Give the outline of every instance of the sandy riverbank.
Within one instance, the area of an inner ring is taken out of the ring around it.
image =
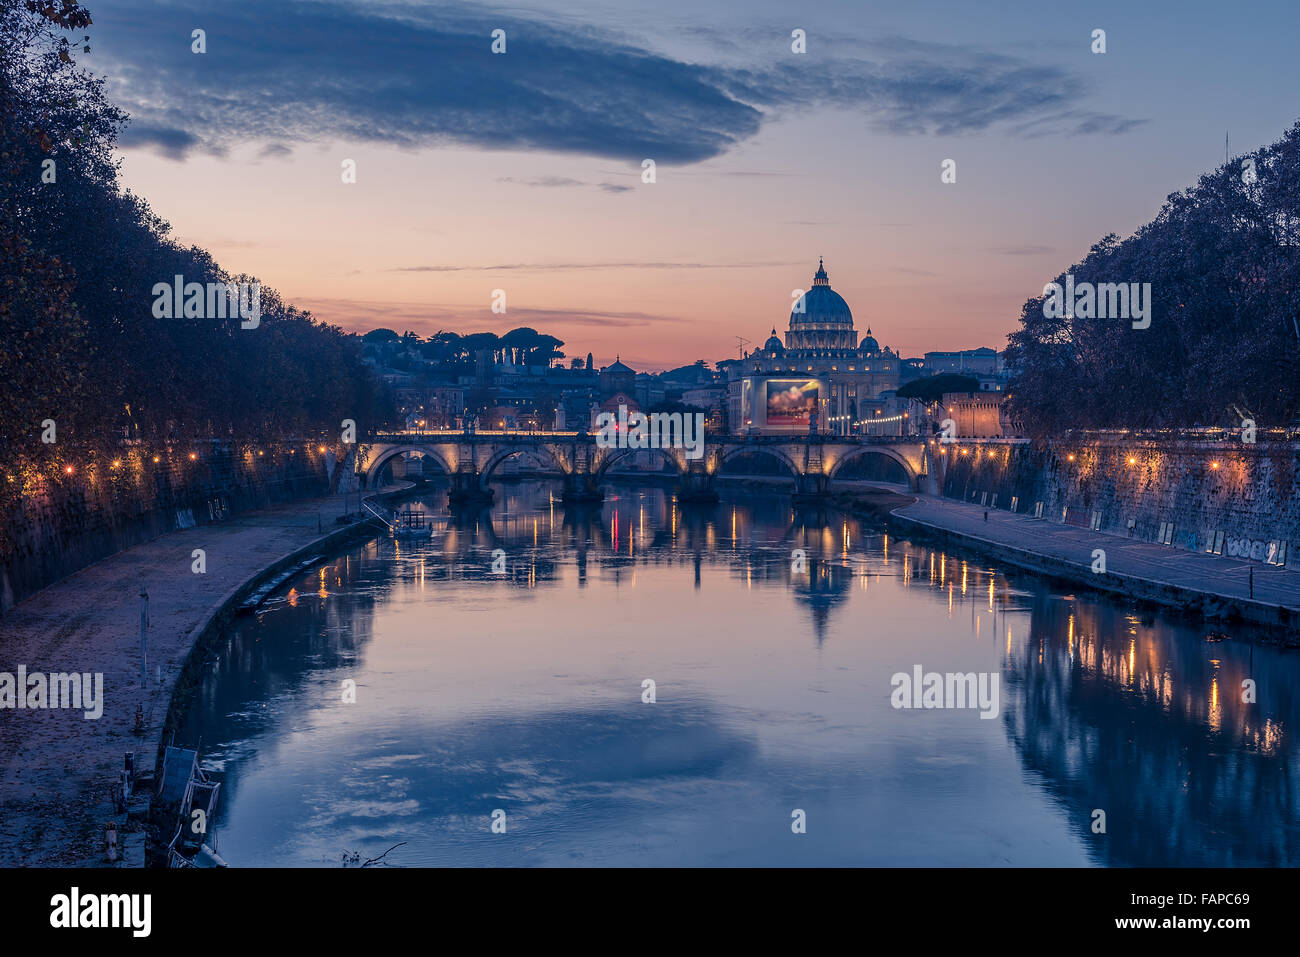
[[[21,664],[29,672],[103,674],[103,715],[94,721],[73,709],[0,709],[0,866],[102,866],[103,826],[114,817],[113,798],[126,752],[134,752],[137,769],[152,769],[173,697],[197,640],[262,580],[297,561],[333,547],[363,530],[334,522],[344,509],[341,496],[292,503],[239,515],[226,522],[173,532],[103,559],[19,603],[0,622],[0,673],[16,673]],[[149,594],[148,672],[141,677],[139,628],[141,588]],[[206,572],[194,573],[194,549],[203,549]],[[122,839],[132,856],[142,853],[142,841]],[[143,711],[144,734],[134,733],[137,706]]]

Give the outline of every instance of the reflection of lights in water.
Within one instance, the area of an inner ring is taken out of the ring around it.
[[[968,569],[967,564],[964,560],[962,563],[962,571],[961,592],[964,598],[967,592],[967,587]]]
[[[1208,719],[1210,726],[1213,730],[1220,730],[1222,716],[1219,699],[1218,679],[1217,674],[1212,677],[1210,686],[1209,709]]]
[[[940,559],[940,570],[939,574],[940,584],[942,587],[946,582],[946,554],[941,554]]]
[[[954,597],[954,590],[952,585],[950,584],[948,588],[948,613],[950,619],[953,613]]]
[[[1135,640],[1131,640],[1130,644],[1128,662],[1128,683],[1132,685],[1135,674],[1135,658],[1136,644]]]
[[[994,611],[994,607],[995,583],[993,573],[990,571],[988,606],[990,612]]]
[[[932,583],[935,581],[935,559],[933,551],[929,552],[929,576]]]
[[[1012,632],[1009,626],[1007,630],[1006,641],[1006,654],[1009,656],[1011,652],[1012,640]]]
[[[1074,659],[1075,625],[1075,616],[1070,614],[1068,620],[1067,645],[1068,657],[1072,662]]]
[[[889,537],[887,534],[883,536],[883,562],[887,567],[889,560],[888,552],[889,548]]]
[[[1264,726],[1255,736],[1256,745],[1260,751],[1269,754],[1273,754],[1277,752],[1283,740],[1283,730],[1280,724],[1276,723],[1271,717],[1265,720]]]
[[[287,595],[287,600],[289,605],[296,608],[298,599],[298,593],[296,588],[292,588]]]

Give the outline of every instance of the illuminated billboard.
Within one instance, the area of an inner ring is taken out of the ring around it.
[[[810,425],[812,413],[816,409],[819,393],[817,380],[766,380],[766,425],[771,426],[796,426],[806,428]]]

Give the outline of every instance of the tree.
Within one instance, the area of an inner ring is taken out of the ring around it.
[[[931,404],[940,401],[943,395],[949,393],[967,393],[979,391],[979,381],[973,377],[952,373],[941,373],[930,377],[914,380],[899,388],[896,393],[899,398],[908,398]]]
[[[1149,326],[1137,329],[1128,320],[1045,315],[1043,295],[1029,299],[1021,310],[1021,328],[1011,334],[1005,360],[1013,370],[1009,412],[1033,435],[1051,435],[1070,428],[1226,426],[1238,429],[1242,418],[1254,418],[1260,428],[1292,424],[1300,413],[1300,328],[1296,304],[1300,286],[1300,126],[1298,122],[1278,141],[1202,176],[1195,186],[1169,196],[1156,218],[1126,239],[1104,236],[1083,259],[1054,279],[1063,285],[1068,272],[1077,288],[1084,283],[1150,283]]]
[[[92,468],[116,456],[123,436],[156,446],[193,437],[239,442],[337,430],[343,417],[377,426],[391,414],[391,399],[361,360],[361,340],[286,304],[272,289],[260,287],[261,320],[255,329],[241,328],[240,316],[156,315],[153,289],[180,274],[187,283],[257,283],[256,277],[227,275],[204,249],[180,246],[144,200],[120,189],[111,150],[125,117],[103,97],[104,82],[77,68],[74,46],[62,32],[89,28],[90,15],[74,0],[0,0],[0,290],[0,457],[13,481],[0,481],[0,512],[7,513],[21,492],[52,480],[65,460]],[[54,420],[55,443],[40,441],[47,420]]]

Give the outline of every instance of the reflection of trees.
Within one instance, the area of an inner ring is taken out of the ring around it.
[[[230,740],[244,742],[274,731],[280,712],[268,706],[302,694],[323,673],[355,661],[372,636],[375,601],[392,585],[388,569],[371,543],[309,571],[293,582],[288,594],[269,603],[255,618],[238,618],[203,676],[196,697],[176,738],[176,744],[201,747],[205,763],[225,764],[223,804],[230,802],[238,788],[237,764],[225,749]],[[326,687],[321,694],[339,695],[339,685]]]
[[[1031,637],[1026,647],[1008,654],[1004,673],[1011,704],[1004,713],[1008,733],[1028,769],[1041,775],[1049,791],[1061,801],[1082,838],[1102,864],[1135,866],[1280,865],[1300,862],[1300,829],[1291,770],[1292,734],[1300,704],[1287,678],[1294,666],[1276,650],[1233,643],[1206,644],[1200,633],[1163,622],[1158,631],[1110,603],[1065,603],[1040,594],[1033,607]],[[1107,834],[1094,836],[1090,829],[1093,808],[1107,812]],[[1249,677],[1257,682],[1257,704],[1242,703],[1242,681]]]

